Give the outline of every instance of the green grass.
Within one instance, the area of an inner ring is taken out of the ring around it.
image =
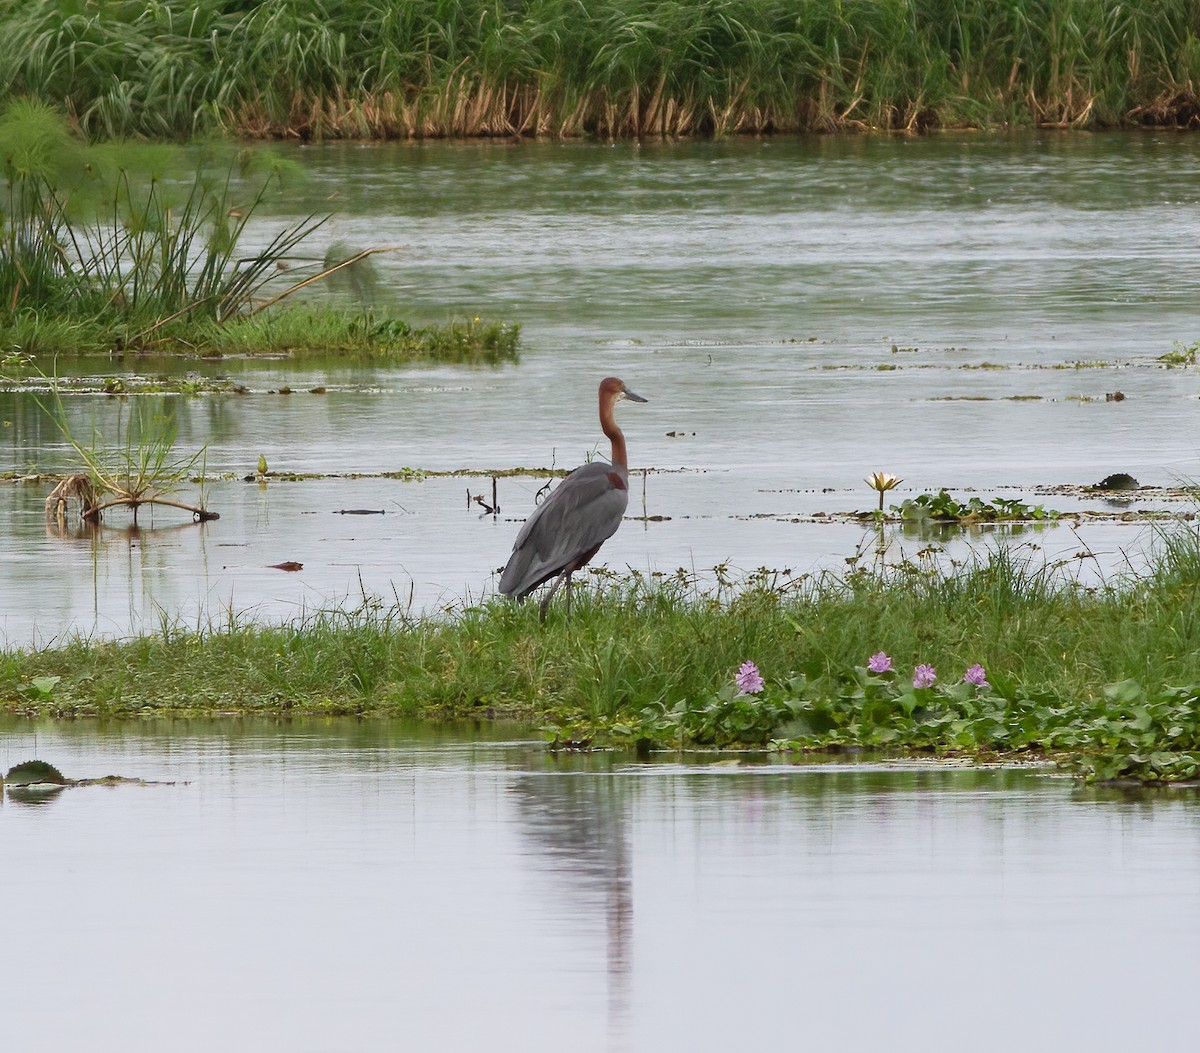
[[[340,0],[279,0],[263,5],[216,0],[164,0],[150,5],[120,0],[0,0],[0,97],[23,94],[68,106],[73,120],[91,136],[188,139],[202,132],[289,138],[526,135],[645,136],[868,128],[1050,124],[1093,127],[1133,122],[1194,123],[1199,115],[1200,33],[1194,0],[1133,4],[1118,0],[590,0]]]
[[[680,711],[707,711],[717,730],[708,741],[734,741],[742,711],[711,717],[740,662],[754,660],[768,681],[772,710],[743,739],[783,738],[800,747],[852,746],[1062,754],[1109,773],[1140,773],[1132,758],[1163,751],[1184,775],[1200,742],[1200,545],[1193,527],[1163,536],[1154,570],[1148,577],[1085,590],[1047,570],[1024,567],[1002,551],[953,576],[925,575],[914,568],[813,578],[781,587],[766,573],[734,589],[699,592],[681,575],[669,580],[594,578],[593,588],[580,590],[570,621],[555,607],[543,626],[535,606],[488,602],[436,617],[412,618],[401,609],[368,604],[356,611],[326,613],[280,627],[238,622],[190,630],[167,623],[158,634],[125,642],[76,640],[33,652],[11,650],[0,654],[0,708],[30,714],[130,716],[145,713],[319,713],[451,716],[509,712],[552,723],[558,738],[671,742],[679,737]],[[935,665],[949,684],[972,664],[982,663],[995,687],[991,712],[1015,723],[1004,735],[964,734],[960,726],[913,724],[894,692],[891,703],[863,709],[857,670],[879,649],[892,656],[901,679],[919,662]],[[1062,729],[1120,720],[1139,705],[1170,711],[1169,726],[1134,732],[1068,736]],[[795,734],[796,704],[821,717],[805,733]]]
[[[307,303],[216,323],[206,320],[179,321],[162,327],[127,349],[129,354],[193,357],[276,355],[328,355],[352,361],[394,364],[425,362],[496,365],[520,360],[520,326],[477,319],[452,319],[444,323],[417,327],[374,311]],[[52,362],[61,376],[86,367],[86,359],[97,356],[110,359],[126,328],[107,317],[72,319],[27,311],[5,321],[0,311],[0,380],[39,379]]]
[[[493,364],[517,359],[519,336],[516,327],[475,319],[419,328],[369,309],[378,281],[372,255],[335,242],[319,254],[308,246],[328,217],[309,216],[273,232],[258,230],[258,247],[247,247],[247,230],[258,208],[296,176],[294,168],[261,151],[240,152],[224,146],[119,149],[111,145],[89,145],[74,137],[61,115],[44,105],[20,99],[0,109],[0,173],[5,193],[0,199],[0,366],[44,364],[57,355],[320,353],[343,353],[391,361],[428,360]]]

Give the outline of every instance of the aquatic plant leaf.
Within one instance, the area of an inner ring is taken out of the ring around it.
[[[5,776],[5,782],[18,786],[40,783],[51,783],[64,784],[68,781],[54,766],[46,762],[38,760],[29,760],[12,767]]]
[[[49,698],[52,693],[54,688],[61,678],[58,676],[40,676],[33,678],[30,682],[35,691],[42,697]]]
[[[1145,692],[1138,680],[1128,679],[1118,683],[1106,684],[1103,689],[1106,700],[1117,705],[1129,705],[1144,699]]]

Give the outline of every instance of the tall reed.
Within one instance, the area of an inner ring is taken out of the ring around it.
[[[176,320],[219,322],[251,309],[266,284],[276,276],[276,266],[325,221],[311,216],[280,231],[261,249],[248,252],[240,248],[244,230],[278,173],[268,167],[244,180],[234,180],[240,163],[236,157],[225,158],[225,171],[213,170],[202,154],[190,178],[177,185],[152,171],[136,174],[123,167],[110,167],[111,155],[76,145],[54,114],[40,104],[18,101],[0,112],[0,174],[4,178],[6,200],[0,225],[0,322],[41,315],[80,320],[107,319],[121,344],[136,343]]]
[[[1194,0],[1133,4],[1120,0],[589,0],[282,0],[257,5],[223,0],[165,0],[149,5],[111,1],[92,4],[0,0],[0,92],[66,102],[75,120],[90,134],[186,138],[206,129],[269,137],[382,137],[487,135],[628,136],[1010,124],[1097,126],[1136,122],[1195,123],[1200,119],[1200,13]]]

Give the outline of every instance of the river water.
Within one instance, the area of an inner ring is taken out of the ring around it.
[[[32,801],[11,790],[0,805],[5,900],[0,935],[6,966],[0,1006],[6,1048],[205,1051],[227,1049],[324,1053],[351,1049],[712,1050],[787,1043],[829,1051],[889,1050],[1138,1048],[1150,1033],[1165,1047],[1187,1048],[1200,926],[1200,803],[1190,790],[1147,796],[1089,789],[1037,771],[944,769],[916,764],[629,763],[607,756],[552,758],[518,728],[416,727],[393,721],[155,721],[109,724],[0,721],[0,770],[36,754],[57,763],[67,777],[138,776],[153,785],[78,786]]]
[[[453,145],[296,148],[308,180],[262,224],[335,207],[327,239],[400,248],[379,259],[381,294],[416,323],[473,314],[521,322],[526,346],[519,367],[398,369],[281,361],[142,366],[233,376],[248,395],[155,396],[188,451],[207,443],[208,503],[222,518],[197,527],[166,511],[91,534],[45,527],[43,480],[0,484],[0,643],[25,647],[76,631],[120,636],[165,622],[286,617],[371,596],[432,611],[488,597],[541,478],[501,477],[499,516],[480,514],[494,470],[573,465],[596,451],[595,384],[614,373],[651,401],[620,409],[635,472],[631,516],[602,554],[616,571],[776,567],[798,575],[874,557],[875,534],[834,514],[874,507],[862,477],[879,469],[905,478],[892,500],[938,489],[1102,512],[1193,507],[1164,488],[1117,504],[1075,489],[1119,470],[1168,489],[1197,476],[1197,370],[1167,369],[1158,357],[1197,337],[1193,294],[1200,276],[1200,139],[1175,134],[1070,134],[641,145]],[[631,763],[609,756],[551,758],[525,729],[334,721],[27,722],[0,717],[0,770],[37,755],[78,779],[117,773],[153,784],[70,787],[49,798],[0,798],[1,917],[0,1043],[6,1048],[337,1051],[353,1048],[719,1050],[785,1042],[823,1050],[1128,1048],[1189,1043],[1200,919],[1200,806],[1191,791],[1143,796],[1089,789],[1043,772],[864,763]],[[958,558],[1004,544],[1092,580],[1128,572],[1154,544],[1153,527],[1079,515],[1044,529],[931,537],[886,530],[887,559]],[[72,467],[64,446],[26,392],[0,391],[0,470],[32,475]],[[64,399],[76,432],[113,429],[122,401],[84,393]],[[262,453],[273,470],[326,476],[243,483]],[[474,471],[466,477],[380,478],[402,469]]]
[[[207,445],[207,501],[220,521],[181,528],[179,513],[159,512],[136,533],[116,514],[99,536],[45,529],[43,481],[0,484],[0,642],[46,643],[69,631],[123,635],[167,622],[286,617],[372,595],[431,611],[488,597],[542,478],[500,479],[500,516],[483,515],[471,496],[491,497],[491,472],[520,467],[569,467],[606,450],[594,419],[597,381],[615,373],[650,402],[621,409],[635,475],[629,521],[601,554],[614,570],[709,572],[715,565],[812,573],[872,555],[878,539],[836,515],[875,507],[863,476],[881,469],[905,479],[888,502],[949,486],[957,497],[1008,498],[1072,513],[1194,509],[1169,491],[1197,477],[1200,373],[1158,361],[1197,336],[1193,292],[1200,278],[1200,142],[1188,135],[1150,133],[771,140],[668,145],[506,144],[303,147],[291,151],[306,179],[261,219],[259,237],[307,211],[336,210],[319,242],[396,248],[378,260],[380,297],[416,323],[475,314],[522,324],[525,350],[518,367],[370,368],[327,361],[142,364],[233,377],[250,393],[156,397],[178,427],[181,452]],[[884,538],[893,561],[940,549],[949,560],[1005,544],[1076,577],[1107,580],[1143,565],[1154,527],[1075,516],[1047,530]],[[0,470],[26,474],[72,468],[69,452],[27,393],[0,392]],[[114,434],[124,403],[83,393],[64,399],[76,434]],[[1117,471],[1157,488],[1116,503],[1073,490]],[[337,476],[296,482],[242,483],[263,454],[273,471]],[[477,472],[465,478],[345,478],[406,469]],[[270,569],[284,561],[304,564],[298,573]],[[384,515],[337,516],[354,508]]]

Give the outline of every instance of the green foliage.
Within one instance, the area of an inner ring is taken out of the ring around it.
[[[1169,367],[1183,367],[1195,365],[1197,360],[1197,353],[1200,348],[1200,343],[1193,343],[1187,346],[1177,341],[1173,350],[1158,357],[1158,361],[1162,362]]]
[[[218,326],[205,327],[198,335],[209,354],[255,353],[269,350],[299,353],[310,352],[393,362],[430,361],[491,365],[520,360],[520,327],[510,323],[482,321],[478,317],[416,328],[403,321],[363,310],[302,304],[264,312]]]
[[[27,683],[16,686],[17,694],[38,704],[48,703],[52,700],[55,687],[62,678],[59,676],[35,676]]]
[[[90,152],[72,143],[61,120],[40,107],[13,105],[0,115],[0,167],[7,185],[7,203],[0,228],[0,323],[31,316],[51,315],[94,324],[101,320],[110,331],[110,346],[135,346],[176,320],[221,322],[251,310],[282,262],[325,221],[310,217],[276,234],[262,250],[246,253],[240,246],[246,225],[279,175],[274,167],[252,173],[247,180],[236,180],[237,158],[230,159],[224,173],[214,174],[201,154],[191,178],[181,187],[152,173],[136,173],[121,167],[106,178],[101,163],[93,166]]]
[[[1167,782],[1200,778],[1200,683],[1148,692],[1134,679],[1106,685],[1091,699],[1066,699],[1050,688],[1029,688],[997,675],[995,685],[958,681],[919,687],[892,672],[874,673],[859,665],[832,688],[800,672],[756,695],[739,694],[731,683],[706,698],[645,707],[637,714],[613,720],[552,725],[546,729],[554,745],[633,742],[643,753],[650,750],[769,746],[776,751],[821,751],[853,749],[892,752],[948,752],[972,755],[1019,754],[1056,758],[1091,781]]]
[[[592,587],[578,587],[570,619],[554,606],[543,625],[535,605],[493,601],[423,618],[373,599],[354,611],[327,611],[279,627],[235,622],[189,630],[165,621],[159,634],[122,642],[75,640],[33,652],[0,651],[0,706],[18,713],[128,716],[144,712],[351,713],[449,715],[522,714],[549,724],[558,740],[694,747],[787,742],[800,749],[855,747],[1053,756],[1094,777],[1178,777],[1200,749],[1200,535],[1182,522],[1159,539],[1155,565],[1147,576],[1087,589],[1046,567],[1024,564],[1002,549],[961,572],[944,575],[877,571],[794,579],[764,571],[736,581],[721,567],[715,588],[698,588],[688,572],[665,578],[592,576]],[[933,663],[946,677],[931,688],[911,689],[908,672],[888,678],[858,668],[881,648],[903,669]],[[735,695],[730,686],[735,669],[749,658],[763,671],[768,687],[758,696]],[[975,662],[986,667],[990,691],[952,680]],[[59,677],[45,696],[28,691],[37,677]]]
[[[831,694],[815,688],[802,676],[791,679],[786,690],[786,698],[798,711],[795,721],[778,731],[784,748],[811,750],[853,746],[867,748],[1045,755],[1067,759],[1068,765],[1094,779],[1135,777],[1147,780],[1190,778],[1196,774],[1195,754],[1200,750],[1200,683],[1148,692],[1135,679],[1104,685],[1093,697],[1068,700],[1050,688],[1024,686],[997,674],[992,687],[979,687],[963,682],[917,689],[889,674],[873,675],[860,667]]]
[[[657,748],[738,747],[766,745],[780,727],[797,719],[802,705],[794,698],[739,693],[734,685],[728,683],[713,695],[698,699],[683,699],[670,706],[660,703],[645,708],[633,719],[614,722],[606,730],[614,741],[632,740],[641,751]]]
[[[498,364],[518,358],[519,328],[476,318],[417,328],[361,307],[270,306],[293,291],[327,276],[360,304],[368,301],[376,278],[370,254],[331,245],[321,272],[304,279],[290,266],[286,287],[279,287],[281,269],[326,220],[311,216],[277,232],[261,249],[244,250],[246,228],[265,200],[291,176],[292,168],[261,152],[242,154],[223,148],[121,149],[85,146],[70,134],[64,119],[44,105],[17,100],[0,111],[0,168],[8,198],[0,208],[0,359],[9,368],[37,356],[131,350],[173,353],[249,353],[286,350],[350,351],[377,358]]]
[[[1192,0],[1140,5],[1111,0],[877,0],[866,2],[819,0],[495,0],[280,0],[255,5],[212,0],[161,0],[151,3],[0,0],[0,97],[25,95],[66,105],[73,119],[91,136],[188,138],[208,130],[289,137],[553,134],[648,135],[861,127],[916,129],[940,125],[1031,123],[1092,126],[1133,121],[1185,122],[1196,110],[1200,49]]]
[[[43,783],[64,784],[68,782],[58,769],[47,762],[36,760],[29,760],[14,766],[0,780],[12,786],[22,786]]]
[[[159,399],[143,396],[130,399],[128,420],[124,411],[126,403],[121,402],[114,436],[104,436],[97,433],[94,423],[90,441],[83,441],[72,432],[55,383],[50,401],[38,403],[53,421],[88,476],[100,501],[136,505],[154,501],[175,493],[198,470],[202,476],[207,450],[203,447],[190,455],[182,455],[176,452],[177,422],[172,406]]]
[[[1014,499],[998,499],[990,502],[974,496],[961,503],[944,489],[935,494],[925,493],[904,501],[898,506],[893,506],[904,520],[917,523],[927,522],[952,523],[1048,521],[1060,518],[1061,512],[1045,509],[1041,504],[1032,506]]]

